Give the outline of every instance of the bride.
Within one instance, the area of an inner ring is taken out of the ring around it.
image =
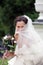
[[[15,53],[16,55],[11,59],[8,61],[8,65],[43,65],[43,42],[42,39],[40,37],[37,32],[36,32],[32,24],[32,22],[31,19],[27,16],[26,15],[20,16],[16,18],[15,21],[16,22],[16,30],[15,30],[15,36],[17,34],[17,36],[15,37],[17,42],[17,46],[16,46]],[[17,37],[17,38],[16,37]]]

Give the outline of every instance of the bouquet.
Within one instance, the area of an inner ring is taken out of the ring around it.
[[[3,42],[4,48],[10,51],[11,52],[13,52],[14,51],[16,46],[16,42],[14,38],[15,37],[13,37],[9,35],[7,37],[7,34],[4,38],[3,36]]]

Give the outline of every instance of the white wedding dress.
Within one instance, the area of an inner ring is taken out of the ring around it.
[[[30,64],[31,65],[29,59],[30,61],[29,55],[31,54],[30,49],[27,49],[29,48],[25,45],[23,45],[22,48],[18,48],[18,46],[16,47],[16,51],[15,52],[17,56],[16,56],[9,61],[8,64],[9,65],[26,65]],[[31,60],[32,62],[32,59]]]
[[[8,61],[8,65],[35,65],[38,64],[41,61],[42,62],[43,61],[43,55],[42,55],[43,52],[40,53],[40,51],[38,51],[38,49],[36,48],[36,46],[34,46],[35,48],[31,48],[32,47],[29,48],[24,44],[22,47],[22,48],[18,48],[18,46],[16,48],[15,52],[17,56],[13,57],[11,60]],[[39,49],[41,49],[39,48]],[[42,60],[42,61],[41,60]],[[40,65],[40,64],[39,65]]]
[[[39,35],[37,33],[35,30],[32,24],[32,22],[30,18],[24,15],[24,17],[26,17],[28,19],[28,24],[27,24],[27,27],[25,27],[25,29],[22,32],[20,32],[20,35],[18,41],[17,41],[17,45],[15,50],[15,53],[17,56],[15,56],[11,59],[8,61],[8,65],[41,65],[40,63],[43,63],[43,42]],[[18,46],[21,45],[20,49]],[[43,64],[42,65],[43,65]]]

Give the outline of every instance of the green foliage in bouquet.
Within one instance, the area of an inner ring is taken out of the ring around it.
[[[13,52],[15,49],[16,45],[17,44],[13,42],[12,44],[11,42],[12,40],[4,40],[4,47],[11,52]]]
[[[0,65],[8,65],[8,60],[6,59],[2,60],[4,59],[0,58]]]

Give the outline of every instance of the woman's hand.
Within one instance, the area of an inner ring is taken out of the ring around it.
[[[14,34],[14,37],[17,42],[19,35],[19,34]]]
[[[13,52],[6,52],[8,53],[5,52],[3,56],[3,59],[6,59],[11,58],[17,55]]]

